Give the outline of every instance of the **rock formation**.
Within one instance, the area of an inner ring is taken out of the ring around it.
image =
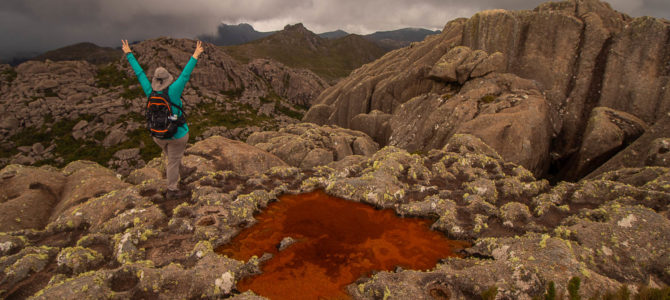
[[[368,136],[361,132],[329,126],[319,126],[308,123],[302,123],[294,125],[290,125],[277,131],[270,131],[254,133],[248,138],[247,143],[276,155],[292,166],[305,170],[332,162],[341,160],[350,155],[359,155],[368,156],[373,154],[379,150],[378,145]]]
[[[508,73],[537,82],[537,89],[546,100],[547,110],[551,116],[551,144],[529,162],[520,156],[512,157],[502,148],[504,136],[497,137],[498,142],[490,144],[506,158],[532,169],[535,174],[545,176],[552,169],[551,174],[568,179],[577,179],[597,166],[579,167],[580,149],[584,143],[589,117],[595,107],[605,107],[631,115],[648,125],[654,125],[670,108],[670,96],[668,92],[668,35],[670,25],[667,21],[648,17],[632,18],[615,11],[606,3],[595,0],[571,0],[542,4],[532,11],[491,10],[478,13],[468,19],[458,19],[448,23],[441,34],[406,48],[390,52],[380,59],[356,70],[351,76],[323,92],[303,120],[320,124],[333,124],[348,128],[357,128],[362,116],[376,110],[384,114],[401,115],[407,113],[400,106],[422,97],[428,101],[435,101],[427,94],[456,95],[471,87],[467,82],[476,81],[487,73]],[[390,128],[391,132],[370,134],[383,146],[391,142],[385,138],[397,133]],[[446,140],[427,146],[424,150],[440,148]],[[616,150],[598,158],[601,163],[611,157]],[[491,136],[471,132],[491,143]],[[413,143],[408,135],[402,143]],[[453,127],[458,127],[461,123],[449,123]],[[582,171],[568,171],[576,167]]]
[[[214,136],[190,146],[184,159],[187,169],[180,184],[191,192],[187,199],[165,201],[161,193],[164,189],[164,160],[158,157],[122,181],[109,170],[92,162],[76,161],[62,169],[11,165],[0,170],[0,184],[11,188],[2,190],[2,231],[0,235],[0,296],[10,298],[75,298],[111,295],[124,298],[229,297],[236,299],[262,299],[251,292],[240,293],[234,288],[239,280],[262,272],[267,256],[240,261],[216,254],[213,250],[226,243],[281,194],[324,189],[327,193],[382,208],[392,209],[400,216],[433,218],[432,228],[452,238],[474,242],[461,257],[442,260],[433,269],[382,271],[371,277],[364,276],[346,288],[354,299],[370,299],[386,293],[400,298],[445,295],[475,299],[494,286],[499,296],[509,298],[529,298],[543,295],[549,282],[555,282],[556,290],[565,293],[567,282],[574,277],[582,278],[580,293],[584,298],[626,285],[670,283],[670,261],[665,250],[670,246],[669,198],[670,170],[666,167],[641,167],[609,172],[591,180],[550,186],[547,180],[537,180],[530,171],[517,164],[506,162],[494,149],[472,134],[453,134],[443,148],[416,155],[391,145],[367,156],[350,155],[336,161],[303,170],[287,165],[274,155],[241,142]],[[302,124],[274,134],[276,140],[287,136],[316,144],[331,134],[362,136],[358,133],[331,127]],[[271,132],[253,134],[252,139],[262,139]]]
[[[312,72],[305,69],[291,69],[280,63],[265,59],[255,59],[247,65],[253,73],[265,79],[280,96],[288,100],[292,103],[306,107],[310,107],[312,103],[323,90],[329,86],[329,84]]]

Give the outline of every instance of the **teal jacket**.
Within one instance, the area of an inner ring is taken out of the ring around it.
[[[189,61],[179,76],[168,88],[168,96],[173,103],[183,107],[183,104],[181,98],[183,91],[198,60],[191,56]],[[148,97],[152,92],[151,84],[141,67],[132,53],[128,53],[126,56],[140,83],[145,94]],[[189,130],[188,125],[186,124],[180,126],[175,134],[171,139],[178,139],[184,137]],[[172,110],[178,112],[178,116],[183,113],[173,105]],[[162,91],[156,91],[160,93]]]

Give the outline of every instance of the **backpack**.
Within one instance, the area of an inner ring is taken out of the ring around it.
[[[151,136],[161,139],[170,139],[177,131],[178,127],[179,127],[186,123],[186,114],[182,107],[171,102],[166,87],[166,89],[162,91],[162,94],[154,91],[149,95],[145,114],[147,123],[147,127],[150,132]],[[182,111],[181,116],[177,117],[175,112],[172,111],[171,105]]]

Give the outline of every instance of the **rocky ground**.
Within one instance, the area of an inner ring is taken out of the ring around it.
[[[94,160],[126,175],[133,169],[143,166],[160,152],[146,133],[143,116],[146,99],[127,61],[120,55],[118,61],[104,65],[94,65],[84,61],[30,61],[13,68],[7,65],[0,66],[0,111],[3,115],[0,125],[0,167],[12,163],[28,165],[50,164],[62,166],[69,162],[83,158]],[[309,70],[294,70],[272,60],[257,60],[242,66],[216,46],[205,45],[206,49],[192,75],[183,96],[188,114],[192,141],[216,135],[243,140],[253,132],[273,129],[297,122],[313,100],[328,84]],[[157,66],[164,66],[176,76],[188,60],[194,46],[194,41],[159,38],[133,45],[133,51],[149,77]]]
[[[330,88],[314,75],[261,59],[243,66],[209,44],[183,97],[195,121],[190,124],[193,137],[184,157],[181,186],[191,192],[185,199],[164,201],[164,159],[143,129],[141,110],[143,99],[125,61],[99,67],[85,62],[27,62],[15,68],[0,65],[0,150],[0,185],[0,298],[40,298],[223,298],[258,299],[252,292],[238,293],[235,282],[261,272],[268,255],[240,262],[212,251],[255,222],[254,215],[284,193],[300,193],[320,189],[338,197],[396,211],[399,216],[430,218],[433,228],[450,238],[472,242],[459,258],[443,259],[433,269],[379,271],[346,287],[354,299],[474,299],[493,296],[497,299],[540,299],[554,287],[559,296],[575,292],[575,281],[580,281],[579,295],[586,298],[666,288],[670,283],[670,118],[669,54],[670,22],[649,17],[631,18],[596,0],[571,0],[543,4],[532,11],[487,11],[448,23],[441,34],[392,52],[362,67]],[[134,45],[134,50],[147,71],[162,65],[177,74],[193,48],[193,41],[161,38]],[[310,123],[298,123],[305,106],[311,106],[302,120]]]
[[[625,285],[635,292],[639,284],[657,288],[670,283],[670,170],[666,167],[627,168],[575,183],[563,182],[554,186],[533,176],[525,167],[503,160],[499,154],[473,135],[454,135],[443,148],[416,155],[391,145],[370,153],[354,154],[353,145],[364,134],[336,128],[302,124],[281,132],[262,132],[264,142],[283,138],[291,132],[307,145],[322,145],[324,138],[352,140],[347,155],[328,147],[314,147],[330,153],[333,161],[307,168],[302,160],[283,159],[245,143],[214,136],[187,147],[182,185],[192,193],[185,199],[164,201],[164,162],[158,157],[125,178],[93,162],[75,161],[62,168],[9,165],[0,171],[1,191],[0,227],[6,231],[0,235],[0,296],[7,298],[74,298],[107,296],[113,298],[211,298],[258,299],[252,292],[240,293],[234,288],[238,280],[262,272],[265,257],[239,261],[213,253],[213,249],[227,242],[244,228],[254,225],[254,216],[282,194],[307,192],[320,188],[332,195],[396,211],[397,215],[432,218],[432,228],[451,238],[472,242],[460,258],[443,259],[432,270],[386,270],[358,280],[346,288],[354,299],[393,298],[477,298],[494,287],[499,299],[526,299],[543,295],[552,281],[557,291],[567,295],[567,282],[575,276],[581,279],[580,293],[584,298],[616,290]]]

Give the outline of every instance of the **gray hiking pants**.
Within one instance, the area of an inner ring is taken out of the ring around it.
[[[180,170],[181,162],[187,143],[189,136],[188,132],[184,137],[173,140],[152,138],[165,154],[167,158],[166,170],[167,184],[167,189],[174,191],[178,190],[178,184],[180,177]]]

